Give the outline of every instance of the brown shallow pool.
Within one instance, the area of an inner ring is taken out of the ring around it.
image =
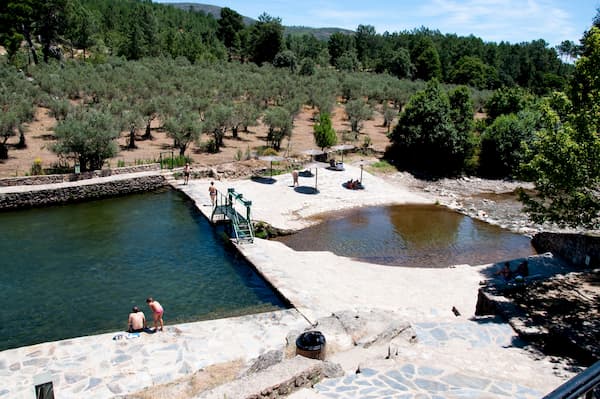
[[[400,206],[373,207],[331,214],[321,219],[321,223],[292,235],[276,238],[297,251],[330,251],[338,255],[380,264],[435,268],[459,264],[467,264],[476,265],[501,261],[535,254],[529,238],[477,220],[440,206],[430,205],[404,205]]]

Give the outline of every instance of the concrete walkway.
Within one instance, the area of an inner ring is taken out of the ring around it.
[[[93,185],[110,182],[135,178],[139,178],[149,176],[154,176],[165,175],[167,172],[159,170],[151,170],[149,171],[130,173],[118,174],[102,177],[78,180],[79,181],[69,181],[60,183],[31,185],[11,186],[0,187],[0,194],[31,192],[49,190],[54,190],[69,187],[75,187],[80,186]]]

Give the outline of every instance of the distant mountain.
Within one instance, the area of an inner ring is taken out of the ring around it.
[[[297,35],[310,34],[314,35],[318,39],[323,40],[327,40],[334,33],[341,33],[351,35],[353,35],[355,32],[351,30],[340,28],[330,27],[320,28],[316,28],[301,26],[285,26],[285,30],[284,35]]]
[[[196,12],[201,12],[212,15],[216,19],[220,19],[220,15],[222,7],[207,4],[195,3],[162,3],[165,5],[169,5],[181,9]],[[248,25],[252,24],[256,22],[256,20],[242,15],[244,24]]]
[[[322,28],[314,28],[302,26],[284,26],[285,30],[283,35],[294,35],[313,34],[317,39],[326,40],[334,33],[338,32],[346,34],[354,34],[354,31],[345,29],[332,27]],[[162,4],[174,6],[174,7],[195,12],[201,12],[212,15],[215,19],[219,19],[222,7],[207,4],[195,3],[164,3]],[[243,21],[245,25],[250,25],[256,22],[256,20],[247,16],[243,16]]]

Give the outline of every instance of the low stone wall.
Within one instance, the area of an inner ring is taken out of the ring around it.
[[[17,209],[52,205],[84,201],[92,199],[97,199],[122,195],[139,192],[151,191],[167,185],[165,178],[161,175],[151,175],[126,179],[114,180],[89,184],[82,184],[65,187],[0,194],[0,210],[13,210]]]
[[[257,373],[246,375],[233,381],[204,392],[197,396],[198,399],[214,399],[233,398],[256,399],[273,399],[286,397],[300,388],[310,388],[325,377],[325,362],[297,356],[274,365]]]
[[[67,174],[45,175],[40,175],[23,177],[7,178],[0,179],[0,187],[49,184],[53,184],[65,182],[78,181],[101,177],[148,171],[160,170],[160,164],[155,163],[153,164],[139,165],[135,166],[111,169],[105,169],[81,173],[77,174],[73,173]]]
[[[551,233],[544,232],[535,235],[532,240],[532,244],[538,253],[550,252],[575,266],[583,267],[596,268],[600,267],[600,237],[579,234]]]

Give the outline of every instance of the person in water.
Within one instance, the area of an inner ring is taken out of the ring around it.
[[[164,310],[160,303],[151,297],[146,299],[146,302],[152,311],[153,315],[154,325],[155,331],[163,331],[163,318]],[[160,330],[158,329],[158,325],[160,325]]]
[[[128,323],[128,330],[126,330],[130,333],[141,332],[147,327],[144,313],[140,310],[138,306],[134,306],[131,313],[129,314]]]

